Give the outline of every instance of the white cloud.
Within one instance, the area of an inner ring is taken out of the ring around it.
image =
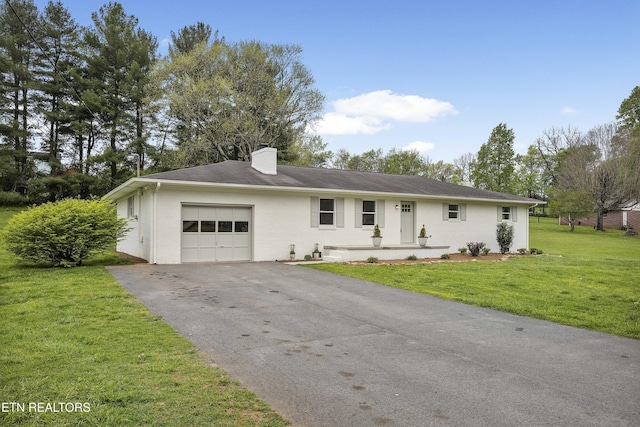
[[[402,148],[402,151],[417,151],[421,154],[434,149],[435,148],[435,144],[430,142],[419,141],[415,141]]]
[[[342,114],[331,112],[325,114],[319,121],[314,124],[313,128],[317,133],[325,135],[343,135],[366,134],[375,134],[381,131],[390,129],[392,125],[383,123],[379,118],[368,116],[362,116],[352,117]]]
[[[420,123],[425,123],[439,116],[459,114],[451,103],[413,95],[397,95],[388,90],[380,90],[348,98],[340,99],[332,103],[334,111],[326,113],[320,121],[315,125],[316,131],[320,134],[338,135],[343,134],[373,134],[392,128],[390,121]]]
[[[566,106],[561,109],[561,114],[564,115],[575,115],[581,112],[581,110],[573,109],[575,108],[568,106]]]
[[[439,116],[458,113],[451,103],[428,98],[424,98],[414,95],[402,95],[394,94],[389,90],[380,90],[345,99],[336,100],[333,104],[335,111],[342,114],[353,116],[362,116],[362,115],[396,120],[402,122],[427,122]]]

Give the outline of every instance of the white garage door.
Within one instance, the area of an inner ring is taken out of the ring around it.
[[[181,258],[183,262],[239,261],[244,260],[251,260],[251,238],[250,234],[251,218],[251,208],[241,207],[182,206],[182,254]]]

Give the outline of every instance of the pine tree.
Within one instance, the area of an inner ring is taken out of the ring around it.
[[[36,46],[33,35],[38,33],[40,26],[38,11],[32,0],[21,0],[0,3],[0,60],[2,71],[0,81],[0,117],[3,124],[0,130],[3,139],[2,149],[4,159],[1,163],[5,170],[0,175],[4,176],[3,189],[25,194],[27,190],[28,180],[33,174],[33,164],[29,160],[29,152],[32,146],[29,118],[34,107],[33,100],[35,82],[34,71],[37,65],[35,52]]]

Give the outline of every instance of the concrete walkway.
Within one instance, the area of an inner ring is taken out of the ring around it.
[[[640,426],[640,342],[465,305],[305,268],[275,263],[238,263],[232,264],[164,265],[141,264],[108,268],[115,278],[154,312],[214,359],[213,360],[296,426],[570,426]]]

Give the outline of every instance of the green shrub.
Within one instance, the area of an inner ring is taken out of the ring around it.
[[[490,252],[490,248],[486,247],[485,246],[482,250],[482,254],[485,256],[487,256]]]
[[[501,254],[504,254],[508,252],[513,242],[514,230],[514,226],[505,222],[502,222],[497,225],[496,234],[497,241],[499,245]]]
[[[0,191],[0,206],[25,206],[28,202],[28,200],[17,192],[8,192]]]
[[[468,242],[467,245],[468,248],[472,257],[476,257],[479,256],[480,251],[485,247],[485,243],[483,242]]]
[[[306,261],[310,261],[312,259],[312,255],[306,254],[304,257],[304,258]]]
[[[464,247],[462,247],[457,250],[463,255],[467,253],[468,248]]]
[[[527,249],[525,248],[521,248],[517,249],[517,252],[522,255],[525,255],[527,253]]]
[[[409,255],[406,259],[406,260],[410,260],[414,261],[417,260],[417,256],[415,255]]]
[[[445,253],[446,254],[442,254],[440,258],[446,260],[450,259],[450,255]]]
[[[529,251],[532,255],[539,254],[543,254],[543,251],[539,249],[535,248],[530,248]]]
[[[127,231],[127,220],[117,218],[115,205],[107,200],[90,200],[68,199],[53,203],[47,203],[24,211],[10,218],[2,234],[8,250],[14,254],[22,261],[69,267],[81,264],[83,260],[94,254],[111,248]]]
[[[372,257],[374,256],[370,257],[367,260],[368,263],[377,263],[379,261],[377,257]]]

